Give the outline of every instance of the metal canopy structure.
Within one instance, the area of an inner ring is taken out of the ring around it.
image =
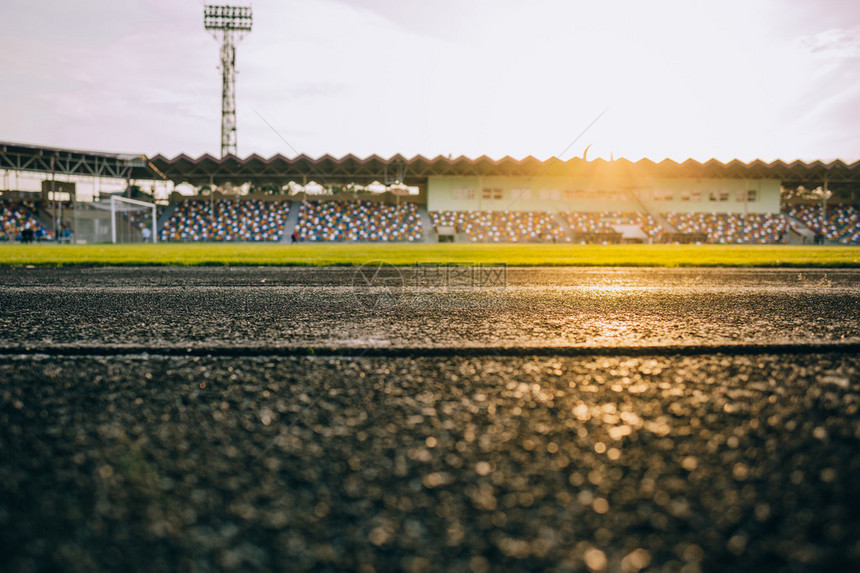
[[[634,162],[623,159],[608,161],[601,159],[587,161],[578,157],[568,160],[505,157],[497,160],[484,156],[477,158],[439,156],[431,159],[419,155],[411,158],[400,155],[384,158],[375,155],[365,158],[349,155],[339,158],[326,155],[315,159],[305,155],[289,158],[279,154],[267,159],[255,154],[242,159],[232,155],[221,158],[205,155],[195,158],[182,154],[172,158],[157,155],[148,159],[145,155],[109,153],[55,148],[24,144],[0,142],[0,170],[27,171],[79,176],[115,178],[138,180],[169,180],[176,184],[187,183],[195,186],[251,183],[255,185],[285,185],[290,182],[304,183],[314,181],[323,184],[367,184],[375,182],[422,185],[432,176],[520,176],[524,177],[583,176],[602,183],[627,185],[653,178],[702,178],[779,179],[785,187],[803,186],[810,188],[826,184],[831,190],[860,189],[860,161],[849,164],[839,160],[828,163],[795,161],[790,163],[776,161],[768,163],[758,160],[747,163],[736,160],[724,163],[712,159],[703,163],[693,160],[677,162],[668,159],[658,162],[645,159]]]
[[[623,159],[609,161],[598,159],[589,161],[578,157],[567,160],[551,159],[542,161],[530,156],[519,160],[509,157],[496,160],[483,156],[473,159],[465,157],[450,158],[442,156],[430,159],[419,155],[411,158],[397,155],[386,159],[375,155],[362,159],[352,155],[337,158],[327,155],[315,159],[302,154],[293,158],[277,155],[267,159],[255,154],[243,159],[233,156],[218,159],[207,154],[195,159],[183,154],[170,159],[160,155],[151,158],[152,165],[175,183],[189,183],[195,186],[251,183],[257,185],[284,185],[292,181],[300,183],[310,181],[326,184],[389,182],[396,180],[408,185],[424,184],[430,176],[521,176],[528,177],[583,176],[607,183],[630,184],[649,178],[708,178],[777,179],[787,186],[817,186],[827,183],[831,189],[860,187],[860,161],[849,164],[839,160],[828,163],[795,161],[790,163],[776,161],[768,163],[758,160],[747,163],[736,160],[724,163],[712,159],[703,163],[691,159],[680,163],[668,159],[658,162],[645,159],[634,162]]]
[[[145,155],[109,153],[55,148],[23,144],[0,142],[0,169],[12,171],[53,173],[66,175],[126,179],[155,179],[156,174],[150,167]]]

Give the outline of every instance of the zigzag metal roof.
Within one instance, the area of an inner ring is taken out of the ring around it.
[[[536,178],[546,176],[586,176],[597,180],[634,182],[653,177],[778,179],[787,185],[820,185],[826,177],[832,188],[860,186],[860,161],[849,164],[839,160],[828,163],[795,161],[790,163],[776,161],[768,163],[758,160],[747,163],[736,160],[725,163],[712,159],[703,163],[690,159],[680,163],[668,159],[658,162],[644,159],[634,162],[624,159],[609,161],[599,159],[588,161],[581,158],[540,160],[530,156],[518,160],[508,156],[495,160],[485,156],[475,158],[438,156],[430,159],[420,155],[408,159],[400,154],[385,159],[376,155],[360,158],[350,154],[339,158],[327,155],[315,159],[306,155],[289,158],[279,154],[268,158],[253,154],[243,159],[235,156],[217,158],[207,154],[194,159],[184,154],[169,159],[160,154],[148,159],[144,155],[108,153],[47,147],[0,141],[0,170],[53,172],[71,175],[127,178],[141,180],[168,178],[176,183],[188,182],[195,185],[232,183],[237,185],[246,183],[283,185],[291,181],[316,181],[323,184],[352,182],[362,184],[400,179],[407,184],[422,184],[431,176],[520,176]]]
[[[827,177],[829,184],[860,184],[860,161],[849,164],[839,160],[828,163],[796,161],[789,163],[779,160],[768,163],[758,160],[747,163],[736,160],[725,163],[712,159],[703,163],[690,159],[680,163],[667,159],[657,163],[645,158],[635,162],[624,159],[609,161],[599,159],[588,161],[578,157],[567,160],[553,158],[543,161],[530,156],[518,160],[507,156],[497,160],[484,156],[478,158],[438,156],[432,159],[418,155],[409,159],[399,154],[386,159],[375,155],[364,158],[348,155],[338,158],[326,155],[314,159],[305,155],[289,158],[279,154],[267,159],[255,154],[242,159],[234,156],[216,158],[207,154],[195,159],[183,154],[171,159],[158,155],[150,159],[154,166],[175,182],[187,182],[195,185],[250,182],[258,184],[284,184],[290,181],[316,181],[320,183],[366,183],[390,180],[403,174],[405,184],[420,184],[431,176],[592,176],[634,180],[644,177],[662,177],[774,179],[793,184],[821,184]]]

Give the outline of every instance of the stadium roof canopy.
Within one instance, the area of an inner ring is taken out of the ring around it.
[[[6,142],[0,142],[0,169],[15,171],[30,171],[78,176],[132,179],[153,179],[154,173],[145,155],[123,154],[64,149]]]
[[[397,155],[387,159],[374,155],[363,159],[350,155],[339,158],[326,155],[316,159],[303,155],[293,158],[277,155],[267,159],[254,154],[244,159],[230,156],[221,159],[206,155],[194,159],[182,154],[171,159],[158,155],[150,159],[152,164],[168,178],[177,183],[186,182],[195,185],[250,182],[260,185],[315,181],[324,185],[350,183],[365,184],[377,181],[388,183],[399,181],[408,185],[423,184],[431,176],[522,176],[526,177],[585,176],[600,180],[632,183],[645,177],[778,179],[787,185],[819,186],[826,180],[831,187],[860,185],[860,160],[850,165],[838,160],[830,163],[797,161],[790,163],[779,161],[768,163],[759,160],[747,163],[736,160],[726,163],[713,160],[702,163],[692,160],[679,163],[668,159],[658,163],[645,159],[634,162],[623,159],[608,161],[601,159],[589,161],[579,158],[564,160],[553,158],[542,161],[530,156],[519,160],[509,157],[496,160],[484,156],[474,159],[464,157],[450,158],[441,156],[431,159],[420,156],[409,158]]]
[[[711,178],[778,179],[785,185],[815,187],[826,182],[832,189],[860,187],[860,161],[849,164],[839,160],[828,163],[795,161],[790,163],[776,161],[768,163],[758,160],[747,163],[736,160],[725,163],[712,159],[703,163],[691,159],[680,163],[668,159],[658,162],[645,159],[634,162],[623,159],[608,161],[601,159],[587,161],[581,158],[540,160],[530,156],[520,159],[506,157],[496,160],[483,156],[473,159],[462,156],[455,158],[440,156],[430,159],[419,155],[411,158],[397,155],[386,159],[375,155],[362,159],[352,155],[337,158],[327,155],[315,159],[305,155],[289,158],[279,154],[269,158],[253,154],[243,159],[232,155],[220,158],[205,154],[195,159],[183,154],[168,159],[160,154],[148,159],[145,155],[107,153],[64,149],[0,142],[0,169],[141,180],[167,179],[177,183],[189,183],[196,186],[252,183],[256,185],[284,185],[292,181],[300,183],[315,181],[323,185],[352,183],[367,184],[375,181],[390,183],[397,181],[409,185],[421,185],[431,176],[520,176],[524,177],[583,176],[599,182],[633,184],[646,178]]]

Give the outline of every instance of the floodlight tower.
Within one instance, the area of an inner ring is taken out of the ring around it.
[[[222,76],[222,110],[221,133],[221,157],[237,153],[236,100],[235,88],[236,74],[235,63],[236,43],[252,30],[252,10],[250,6],[245,7],[224,5],[204,5],[204,26],[221,45],[220,56]]]

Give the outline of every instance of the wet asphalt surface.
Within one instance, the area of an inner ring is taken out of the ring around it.
[[[726,570],[849,571],[860,570],[860,271],[607,269],[507,269],[503,279],[440,269],[383,269],[1,269],[0,283],[0,548],[5,570],[240,570],[489,571],[494,570],[721,571]]]
[[[67,269],[0,269],[0,340],[9,347],[48,347],[82,345],[176,348],[438,348],[488,347],[492,348],[653,346],[860,341],[860,271],[755,271],[636,269],[486,269],[480,276],[467,270],[419,270],[369,267],[361,269]]]

